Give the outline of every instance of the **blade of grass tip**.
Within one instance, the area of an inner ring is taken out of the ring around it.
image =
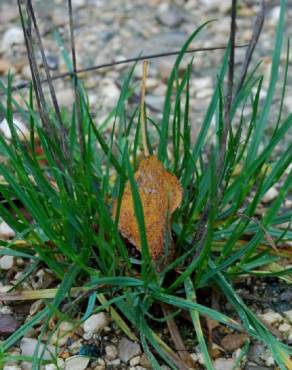
[[[290,40],[288,37],[287,46],[286,59],[284,76],[283,85],[281,95],[281,100],[280,105],[278,118],[275,129],[274,131],[276,132],[278,128],[281,121],[282,114],[285,96],[286,96],[286,89],[288,77],[289,64],[290,58]]]
[[[214,92],[207,110],[197,139],[192,152],[192,156],[195,163],[198,158],[204,144],[208,130],[212,120],[212,118],[216,109],[219,95],[219,84],[222,84],[225,75],[227,70],[229,53],[230,53],[230,47],[228,47],[225,52],[223,59],[222,65],[217,79],[217,84],[214,90]]]
[[[199,344],[200,349],[203,354],[204,358],[204,363],[207,369],[208,370],[214,370],[214,369],[211,358],[209,354],[208,350],[202,330],[198,311],[194,309],[190,309],[190,313],[192,320],[196,333]],[[196,302],[196,296],[192,281],[189,277],[184,282],[186,294],[188,300],[194,302]]]
[[[250,146],[247,157],[247,163],[250,164],[254,159],[256,157],[265,126],[268,119],[272,104],[273,97],[275,92],[276,86],[278,79],[280,61],[282,45],[284,32],[285,28],[285,24],[286,0],[280,0],[280,14],[276,34],[276,38],[272,61],[272,65],[271,69],[270,80],[266,98],[264,104],[261,114],[257,123],[253,137]]]
[[[194,31],[184,44],[176,60],[168,81],[163,112],[162,125],[161,130],[161,134],[158,149],[158,158],[161,162],[165,162],[167,158],[167,148],[169,133],[169,121],[171,110],[171,98],[173,91],[173,87],[175,79],[176,73],[178,70],[183,57],[187,50],[190,44],[200,31],[209,24],[215,20],[211,20],[204,23]]]

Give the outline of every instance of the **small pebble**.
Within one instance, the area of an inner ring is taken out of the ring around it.
[[[80,370],[87,369],[88,363],[89,365],[90,358],[88,357],[76,355],[68,358],[65,361],[65,370]]]
[[[288,323],[284,323],[280,325],[279,324],[278,330],[281,332],[286,333],[284,332],[288,332],[292,329],[291,327]]]
[[[283,317],[278,313],[273,311],[269,311],[261,315],[259,315],[262,320],[268,324],[272,325],[278,322],[282,322],[283,321]]]
[[[11,239],[12,238],[16,235],[13,229],[4,221],[2,221],[0,225],[0,239],[5,240]],[[0,125],[0,129],[1,131],[1,127]]]
[[[20,348],[23,356],[35,356],[35,350],[38,344],[38,340],[31,338],[23,337],[20,342]],[[40,357],[43,353],[42,359],[47,360],[52,360],[53,356],[55,352],[55,347],[54,347],[50,345],[45,346],[43,343],[40,343],[37,356]],[[46,349],[43,354],[44,347]]]
[[[7,256],[9,255],[5,256],[7,255],[0,257],[0,269],[5,270],[10,270],[12,268],[13,264],[13,256]]]
[[[91,332],[92,333],[97,333],[101,331],[107,326],[109,321],[105,313],[101,312],[100,312],[89,317],[83,324],[83,328],[85,333]]]
[[[54,345],[61,346],[65,345],[65,344],[72,333],[74,326],[71,322],[66,321],[62,321],[56,331],[54,332],[51,339],[51,343]]]
[[[135,366],[139,365],[140,361],[140,356],[136,356],[132,358],[129,363],[130,363],[130,366]]]
[[[284,315],[291,324],[292,324],[292,310],[288,310],[290,311],[286,311],[283,313]]]
[[[107,345],[105,348],[106,358],[109,360],[113,360],[118,356],[118,352],[117,348],[113,345]]]
[[[263,204],[264,203],[268,203],[272,201],[277,198],[278,194],[279,194],[278,190],[274,187],[271,187],[264,195],[262,199]]]

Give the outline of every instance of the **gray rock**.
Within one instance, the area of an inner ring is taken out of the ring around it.
[[[24,43],[24,38],[22,29],[19,27],[14,26],[14,27],[9,28],[4,34],[2,40],[2,50],[4,50],[10,48],[14,45],[20,44]]]
[[[21,339],[20,344],[20,348],[23,356],[34,356],[36,348],[37,348],[38,342],[36,339],[25,337]],[[45,344],[41,343],[40,343],[37,354],[38,358],[41,358],[45,360],[52,360],[54,356],[55,352],[55,347],[50,345],[45,346]],[[43,353],[44,348],[46,348],[44,352]]]
[[[47,54],[46,57],[48,66],[50,70],[58,70],[59,62],[59,60],[57,56],[53,54]]]
[[[153,109],[160,112],[161,111],[162,111],[164,104],[164,100],[165,100],[163,96],[161,96],[149,95],[151,94],[147,95],[145,99],[146,103],[147,104],[148,104],[150,109]]]
[[[118,348],[119,358],[120,358],[122,362],[127,363],[129,362],[129,360],[138,355],[141,353],[140,345],[136,342],[131,341],[124,337],[120,340]]]
[[[256,343],[251,345],[249,351],[247,355],[248,361],[249,359],[252,363],[253,362],[258,365],[261,365],[263,361],[262,362],[261,356],[265,351],[266,350],[265,346],[259,343]]]

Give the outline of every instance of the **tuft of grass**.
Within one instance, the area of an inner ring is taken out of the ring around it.
[[[33,88],[25,109],[18,105],[12,95],[12,77],[8,75],[7,86],[0,86],[6,97],[6,102],[0,102],[1,113],[6,116],[12,136],[10,144],[0,136],[0,152],[8,159],[0,168],[3,180],[0,184],[0,216],[16,231],[16,237],[8,242],[2,241],[0,254],[18,256],[27,260],[26,279],[42,266],[49,267],[58,283],[48,292],[41,292],[46,300],[46,306],[0,344],[0,365],[10,360],[9,349],[32,328],[41,325],[39,343],[50,334],[49,323],[52,317],[73,319],[77,309],[82,309],[80,323],[94,313],[106,309],[121,329],[132,339],[139,337],[144,350],[154,370],[164,363],[177,370],[175,354],[154,331],[152,309],[163,304],[189,312],[194,328],[194,341],[198,343],[204,356],[207,369],[214,369],[201,326],[200,317],[206,316],[267,345],[280,369],[291,368],[291,348],[280,342],[246,305],[235,290],[235,279],[248,276],[276,276],[291,282],[291,269],[281,268],[281,251],[271,248],[270,237],[276,245],[292,239],[292,232],[288,229],[284,232],[278,225],[291,221],[291,212],[282,213],[281,205],[291,187],[292,173],[287,171],[292,159],[291,144],[285,141],[285,137],[292,124],[292,113],[282,119],[283,98],[280,103],[279,114],[272,137],[266,144],[262,139],[270,112],[279,74],[279,60],[282,49],[285,12],[285,1],[281,1],[281,12],[274,51],[271,79],[264,105],[260,101],[263,78],[256,68],[249,73],[231,106],[231,128],[227,140],[225,159],[220,170],[220,194],[215,169],[219,159],[224,123],[223,107],[225,103],[223,82],[227,71],[230,48],[225,53],[211,100],[196,141],[191,143],[191,125],[189,117],[189,88],[195,61],[190,63],[182,77],[178,77],[179,65],[190,43],[207,23],[198,28],[186,42],[176,61],[168,82],[162,122],[146,117],[151,133],[148,138],[150,146],[167,168],[178,176],[183,187],[184,197],[182,204],[173,217],[173,231],[176,253],[174,261],[161,272],[155,271],[148,250],[143,211],[134,174],[142,143],[138,134],[140,125],[137,108],[129,109],[128,100],[132,93],[131,80],[134,67],[125,79],[117,106],[109,116],[115,119],[109,139],[105,139],[104,130],[108,123],[100,124],[92,119],[85,91],[78,80],[78,101],[70,112],[61,111],[61,119],[67,131],[66,144],[69,156],[65,157],[61,146],[50,137],[44,128],[33,104]],[[122,194],[127,180],[130,181],[142,243],[142,254],[138,257],[132,255],[117,228]],[[217,290],[233,306],[233,317],[197,302],[198,291],[206,287]],[[282,184],[278,197],[259,221],[256,210],[264,194],[279,180]],[[13,124],[15,110],[29,123],[30,136],[25,142]],[[202,240],[194,240],[203,217],[207,230]],[[49,116],[55,136],[60,130],[55,114],[50,111]],[[41,162],[35,152],[36,137],[42,147],[45,164]],[[281,97],[285,94],[288,73],[289,45]],[[117,217],[112,219],[111,208],[114,198],[118,198]],[[35,356],[30,359],[37,370],[44,361]],[[212,118],[216,117],[215,131],[209,136]],[[23,216],[23,208],[30,215],[31,221]],[[204,211],[206,202],[210,204],[209,212]],[[251,115],[244,114],[250,108]]]

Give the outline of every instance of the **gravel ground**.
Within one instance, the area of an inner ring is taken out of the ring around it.
[[[230,0],[193,0],[185,1],[137,0],[133,1],[73,0],[78,68],[121,60],[143,53],[149,54],[179,49],[190,33],[204,21],[215,18],[220,19],[206,28],[194,43],[193,47],[207,47],[226,44],[228,40]],[[64,321],[50,341],[50,347],[44,354],[49,361],[53,353],[57,352],[58,366],[69,370],[93,369],[97,370],[114,369],[142,370],[151,368],[138,343],[127,340],[105,313],[91,316],[81,327],[75,327],[69,322]],[[243,287],[238,288],[265,322],[287,343],[292,343],[292,322],[291,289],[272,282],[255,282],[251,280]],[[2,81],[9,69],[15,73],[14,84],[26,81],[31,78],[18,17],[16,1],[1,0],[0,9],[0,74]],[[69,51],[68,34],[68,18],[65,0],[35,1],[38,17],[51,70],[53,75],[65,72],[66,67],[53,32],[58,29]],[[195,55],[193,75],[191,86],[191,117],[195,136],[209,101],[218,68],[223,55],[223,51],[199,52]],[[89,94],[91,110],[100,122],[116,104],[120,90],[116,83],[122,79],[130,68],[123,65],[104,69],[81,75]],[[159,119],[163,105],[166,83],[174,58],[170,57],[150,61],[147,96],[150,111]],[[264,60],[260,68],[265,76],[263,98],[267,89],[271,60],[271,53],[279,11],[278,1],[266,1],[267,5],[265,27],[253,60]],[[0,302],[0,336],[5,334],[5,325],[12,329],[18,325],[16,321],[23,322],[44,306],[41,300],[32,304],[10,305]],[[0,258],[0,292],[4,292],[19,281],[24,264],[23,259],[7,256]],[[240,1],[238,21],[237,44],[249,42],[254,17],[258,9],[255,1]],[[242,367],[247,370],[276,369],[272,356],[263,345],[253,342]],[[235,338],[231,336],[224,347],[222,343],[214,349],[215,370],[232,370],[242,342],[239,337],[238,345],[229,345]],[[24,289],[43,289],[53,280],[50,271],[41,269],[33,277],[20,285]],[[33,355],[38,334],[37,329],[28,333],[11,352],[26,355]],[[74,99],[69,80],[57,80],[55,84],[60,104],[69,107]],[[31,365],[26,362],[4,364],[4,370],[30,369]],[[2,222],[0,226],[0,237],[6,240],[13,237],[13,231]],[[204,368],[202,356],[198,348],[191,348],[191,353],[199,368]],[[292,110],[292,85],[289,84],[284,107],[286,111]],[[236,53],[237,71],[244,54],[244,49],[238,49]],[[278,195],[276,187],[263,203],[263,207]],[[133,80],[139,82],[141,78],[141,65],[137,65]],[[15,92],[15,97],[21,104],[22,96],[27,97],[27,91]],[[292,16],[292,4],[289,0],[287,19]],[[45,370],[57,369],[56,363],[44,366]],[[286,32],[291,35],[292,26],[289,22]],[[291,200],[287,200],[286,208],[292,208]],[[280,69],[283,73],[284,52]],[[0,124],[0,131],[8,133]],[[97,360],[90,360],[87,356],[93,356]]]

